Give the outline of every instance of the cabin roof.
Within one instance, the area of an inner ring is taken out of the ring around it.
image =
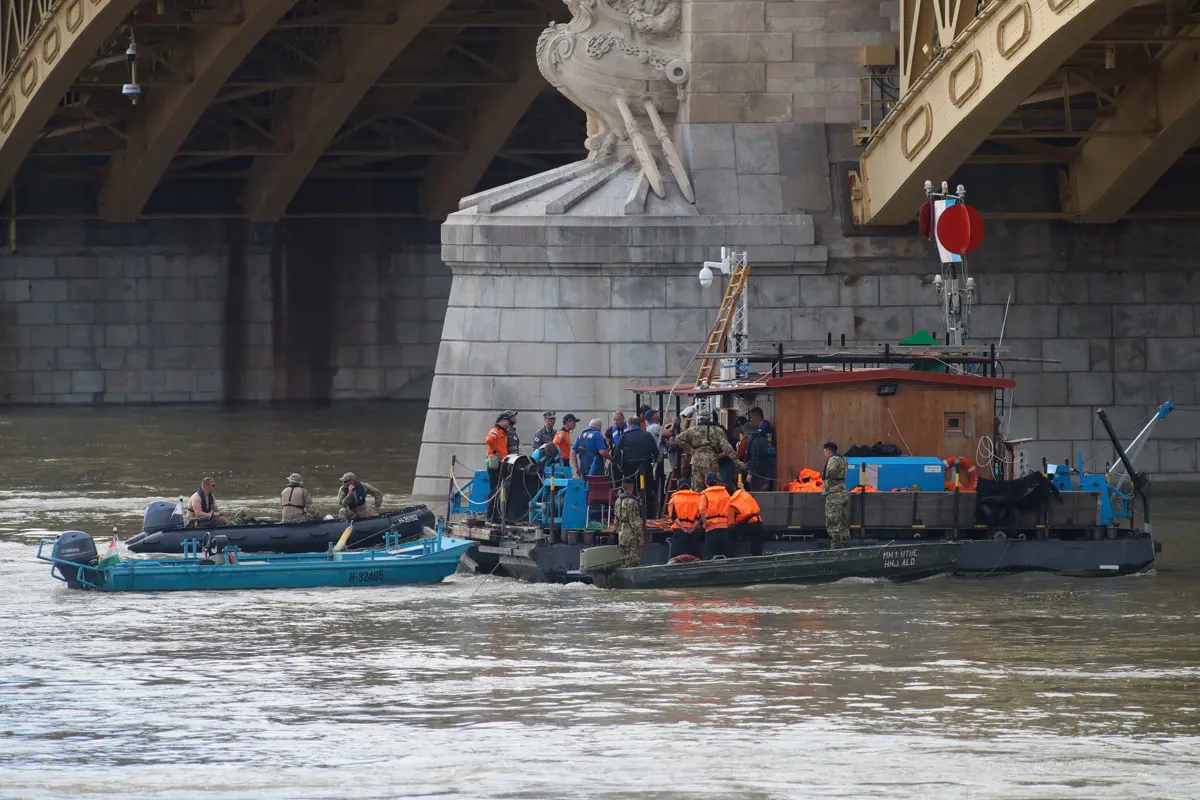
[[[713,385],[705,388],[683,385],[676,388],[671,384],[646,386],[627,387],[627,391],[648,394],[668,394],[674,389],[674,394],[685,396],[706,396],[722,394],[764,392],[781,388],[891,381],[957,386],[968,388],[1012,389],[1016,383],[1011,379],[947,373],[936,373],[900,368],[863,368],[848,370],[820,367],[815,369],[791,372],[775,377],[765,372],[739,382]]]
[[[768,387],[766,381],[767,373],[755,378],[734,383],[712,385],[707,388],[700,388],[684,384],[677,387],[671,384],[648,386],[627,387],[626,391],[648,394],[665,394],[672,393],[685,396],[702,396],[732,393],[759,392],[766,391]]]
[[[859,383],[877,383],[881,381],[890,381],[944,385],[970,388],[1012,389],[1016,382],[1007,378],[996,378],[974,375],[926,372],[916,370],[887,368],[879,369],[820,371],[799,371],[786,373],[781,376],[766,378],[766,386],[772,389],[827,385],[841,385]]]

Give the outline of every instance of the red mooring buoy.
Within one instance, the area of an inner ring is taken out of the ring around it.
[[[983,231],[983,222],[980,214],[975,208],[964,203],[957,203],[944,209],[938,218],[936,229],[937,240],[945,250],[958,255],[965,255],[978,247],[982,241]]]
[[[920,207],[918,218],[921,235],[928,240],[933,240],[934,235],[933,224],[933,213],[934,207],[932,201],[927,201]]]

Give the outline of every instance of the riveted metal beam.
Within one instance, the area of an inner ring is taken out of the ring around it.
[[[23,161],[67,90],[95,55],[103,43],[137,4],[138,0],[60,0],[52,4],[42,0],[17,0],[16,4],[5,3],[6,24],[17,11],[26,11],[27,35],[7,40],[2,80],[0,84],[0,194],[7,190]]]
[[[369,158],[373,161],[395,158],[411,157],[462,156],[470,152],[465,148],[457,145],[436,147],[425,145],[413,145],[399,144],[393,148],[331,148],[321,155],[331,158]],[[239,157],[272,155],[274,151],[259,146],[250,146],[240,148],[232,147],[224,149],[181,149],[177,155],[185,158],[214,159],[220,160]],[[28,159],[94,158],[100,156],[116,157],[122,151],[109,148],[81,148],[77,149],[38,150],[28,153]],[[515,156],[580,155],[580,146],[544,145],[503,149],[498,155]]]
[[[944,180],[967,159],[973,150],[1027,97],[1039,88],[1072,54],[1134,4],[1135,0],[993,0],[917,79],[875,133],[861,157],[858,174],[852,177],[853,218],[856,224],[897,225],[910,221],[922,202],[924,180]]]
[[[298,89],[281,115],[279,138],[290,144],[290,149],[275,155],[263,155],[256,158],[245,193],[244,208],[252,220],[273,221],[281,218],[304,179],[338,132],[349,115],[380,77],[406,48],[449,4],[451,0],[407,0],[401,7],[393,24],[374,28],[349,28],[340,30],[337,42],[321,60],[333,62],[328,71],[341,70],[342,81],[338,84]]]
[[[505,47],[500,59],[504,70],[516,69],[517,82],[498,88],[478,88],[474,90],[452,126],[449,139],[467,142],[466,152],[460,156],[432,158],[422,188],[421,208],[431,219],[440,220],[456,209],[461,198],[472,193],[480,179],[540,92],[549,87],[536,65],[535,48],[540,31],[521,30],[515,33]]]
[[[900,85],[901,95],[905,93],[934,60],[938,51],[951,43],[975,16],[976,0],[900,0]]]
[[[1097,125],[1097,132],[1115,132],[1146,125],[1147,120],[1156,121],[1159,128],[1154,137],[1097,137],[1087,141],[1069,167],[1063,193],[1064,208],[1074,220],[1084,223],[1107,223],[1120,219],[1141,199],[1162,176],[1200,137],[1200,40],[1172,46],[1159,58],[1154,77],[1129,87],[1116,98],[1115,115]]]
[[[128,128],[126,150],[114,162],[98,198],[101,216],[111,221],[133,221],[138,217],[176,152],[225,83],[254,47],[296,0],[241,0],[240,25],[203,28],[193,32],[189,48],[193,79],[190,85],[160,87],[153,90]]]

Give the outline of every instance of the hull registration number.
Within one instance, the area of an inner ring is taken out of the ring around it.
[[[359,571],[351,571],[349,574],[349,584],[361,584],[379,582],[384,579],[384,572],[381,570],[363,570]]]
[[[914,549],[909,550],[885,550],[882,555],[885,568],[892,568],[914,566],[916,562],[918,551]]]

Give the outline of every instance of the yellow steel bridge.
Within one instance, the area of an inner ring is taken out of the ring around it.
[[[1124,218],[1195,216],[1196,212],[1172,211],[1168,204],[1145,201],[1152,189],[1174,165],[1187,165],[1200,133],[1200,14],[1189,0],[901,0],[897,89],[882,121],[865,132],[866,145],[856,171],[849,174],[854,220],[858,225],[897,225],[911,220],[923,200],[923,181],[947,179],[965,163],[1048,165],[1057,179],[1057,208],[1011,212],[1012,217],[1058,218],[1078,223],[1108,223]]]
[[[360,215],[440,219],[492,169],[495,183],[559,165],[582,156],[583,115],[545,84],[532,58],[536,38],[549,22],[570,16],[560,0],[3,0],[0,4],[0,194],[8,193],[8,212],[20,217],[78,216],[125,222],[144,217],[228,217],[270,222],[286,217]],[[136,82],[143,94],[135,105],[125,86]],[[136,50],[136,81],[131,74],[130,45]]]

